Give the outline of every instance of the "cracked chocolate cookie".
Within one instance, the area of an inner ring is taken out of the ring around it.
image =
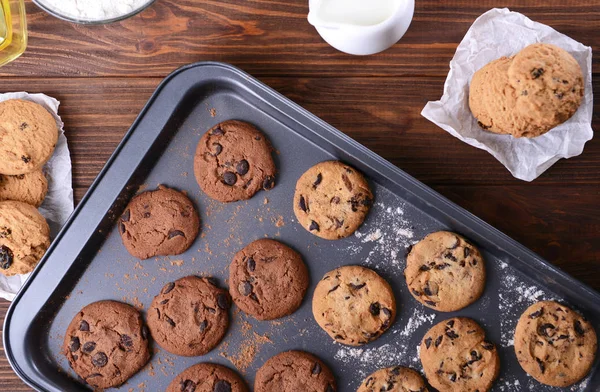
[[[424,305],[437,311],[448,312],[459,310],[475,302],[483,293],[485,286],[486,274],[484,261],[477,248],[455,233],[440,231],[428,235],[422,240],[411,248],[407,257],[406,267],[404,273],[408,287],[413,297]]]
[[[592,325],[583,317],[568,307],[552,301],[543,301],[530,306],[521,316],[517,325],[514,338],[514,346],[519,363],[526,372],[538,381],[544,384],[559,387],[569,386],[583,379],[589,372],[594,362],[597,350],[597,335]]]
[[[0,158],[0,173],[8,175],[17,175],[29,173],[40,169],[53,155],[58,138],[58,128],[54,117],[42,106],[30,101],[13,99],[0,102]]]
[[[249,123],[231,120],[218,124],[205,133],[199,142],[194,159],[194,169],[196,180],[203,191],[213,199],[223,202],[231,202],[249,199],[261,189],[270,190],[275,186],[275,180],[276,168],[272,156],[272,147],[265,135]]]
[[[63,352],[66,356],[72,369],[88,384],[99,389],[104,389],[118,386],[122,384],[136,373],[151,359],[148,344],[148,332],[138,311],[129,305],[114,301],[99,301],[86,306],[75,316],[69,325],[66,332],[63,345]]]
[[[241,377],[234,371],[224,366],[210,363],[199,363],[188,368],[173,379],[167,388],[165,392],[248,392],[248,387]]]
[[[499,373],[500,367],[499,356],[495,345],[486,339],[484,330],[473,320],[466,318],[453,318],[439,323],[431,328],[425,335],[420,346],[420,357],[427,379],[432,386],[441,392],[468,391],[475,391],[484,392],[490,390]]]
[[[260,320],[273,320],[290,314],[297,310],[301,304],[309,284],[309,277],[307,269],[300,254],[280,242],[269,239],[261,239],[251,243],[237,253],[230,266],[230,272],[229,283],[233,300],[241,310]]]
[[[160,185],[157,190],[142,193],[134,197],[129,203],[119,221],[119,230],[125,247],[132,256],[142,259],[158,256],[176,255],[185,252],[194,242],[198,234],[200,226],[200,219],[190,199],[182,193]]]
[[[39,207],[45,199],[48,189],[48,182],[42,170],[37,170],[30,173],[12,176],[0,174],[0,201],[10,200],[23,202],[34,206]]]
[[[29,273],[33,270],[50,245],[50,229],[45,219],[36,208],[28,204],[16,201],[1,201],[0,206],[0,273],[6,276]]]
[[[379,392],[383,391],[398,392],[428,392],[425,382],[419,373],[409,368],[397,366],[378,370],[367,377],[356,392]]]
[[[320,359],[313,355],[302,351],[287,351],[279,354],[269,359],[256,373],[254,388],[254,392],[296,392],[300,391],[305,392],[334,392],[337,390],[334,376],[330,370]]]
[[[228,329],[229,319],[230,297],[226,290],[217,287],[216,280],[209,278],[201,278],[194,276],[188,276],[165,285],[161,291],[153,300],[147,314],[148,327],[154,340],[164,349],[174,354],[184,356],[197,356],[206,354],[219,344]]]
[[[297,182],[294,197],[294,211],[299,223],[307,230],[313,234],[324,239],[333,240],[347,237],[356,231],[364,221],[373,202],[373,195],[366,180],[360,172],[338,161],[326,161],[318,164],[306,171]]]
[[[390,285],[374,271],[360,266],[346,266],[331,271],[324,276],[315,289],[312,305],[313,314],[318,324],[337,342],[353,346],[363,345],[378,338],[390,327],[396,316],[396,301]]]

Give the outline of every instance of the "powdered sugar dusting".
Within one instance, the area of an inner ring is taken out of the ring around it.
[[[436,314],[432,313],[427,313],[422,309],[418,308],[413,311],[413,315],[409,319],[406,325],[402,331],[396,331],[400,336],[409,337],[419,328],[426,323],[432,324],[430,323],[436,318]]]

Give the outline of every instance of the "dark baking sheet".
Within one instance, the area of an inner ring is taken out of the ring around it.
[[[271,356],[289,349],[302,349],[320,356],[334,371],[341,391],[355,391],[365,375],[383,366],[404,365],[421,370],[416,347],[428,327],[454,315],[470,316],[481,324],[501,351],[502,371],[493,391],[552,391],[560,389],[542,386],[526,375],[517,362],[511,342],[515,324],[522,311],[537,299],[559,299],[579,310],[597,326],[600,321],[600,295],[556,269],[519,244],[452,203],[338,131],[233,66],[217,63],[199,63],[177,70],[161,84],[123,140],[12,305],[6,318],[4,333],[5,352],[16,373],[29,385],[42,391],[68,391],[87,390],[74,377],[60,351],[65,329],[78,309],[96,300],[115,299],[145,308],[165,283],[190,274],[215,276],[225,285],[231,256],[250,241],[266,236],[285,242],[300,252],[309,266],[312,282],[300,311],[276,322],[258,322],[233,309],[232,325],[222,344],[204,357],[187,358],[170,355],[157,346],[150,364],[119,389],[125,391],[162,391],[179,371],[203,360],[238,366],[251,387],[256,370]],[[200,136],[216,123],[229,119],[249,120],[267,134],[277,151],[278,181],[273,191],[260,193],[248,201],[229,204],[215,203],[201,192],[193,176],[193,154]],[[399,305],[399,315],[390,331],[368,346],[353,349],[333,342],[315,323],[311,313],[312,290],[324,273],[339,266],[357,263],[373,268],[392,283]],[[418,304],[407,291],[402,274],[406,247],[434,230],[449,229],[465,235],[481,249],[487,261],[488,277],[484,296],[469,308],[450,314],[437,313]],[[340,159],[365,172],[372,184],[377,202],[358,234],[339,241],[324,241],[310,234],[296,223],[291,205],[295,182],[304,171],[316,163],[328,159]],[[160,183],[186,191],[198,207],[202,220],[202,234],[184,255],[139,261],[127,254],[114,224],[129,199],[138,191],[155,188]],[[567,391],[597,391],[600,379],[596,363],[590,377]]]

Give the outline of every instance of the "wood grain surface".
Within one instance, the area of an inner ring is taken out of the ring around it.
[[[306,21],[307,1],[275,0],[158,0],[151,8],[130,20],[106,26],[81,26],[58,20],[44,13],[28,0],[27,5],[30,39],[28,50],[20,59],[0,69],[0,92],[18,91],[41,92],[58,98],[73,161],[73,183],[77,201],[81,198],[160,81],[178,67],[191,62],[209,60],[229,62],[245,70],[425,183],[595,289],[600,290],[600,225],[600,142],[593,140],[587,144],[582,156],[559,162],[531,184],[514,179],[506,169],[489,154],[462,143],[419,115],[426,102],[440,98],[450,61],[459,42],[477,16],[495,6],[505,6],[551,26],[598,51],[600,47],[600,3],[596,0],[512,0],[508,1],[418,0],[414,22],[403,40],[388,51],[370,57],[354,57],[337,52],[326,44]],[[0,391],[30,391],[11,370],[0,346]],[[593,128],[600,127],[600,105],[596,99]],[[6,313],[9,303],[0,300],[0,322]],[[594,94],[600,94],[600,75],[595,73]],[[599,57],[594,55],[594,68],[598,70]]]

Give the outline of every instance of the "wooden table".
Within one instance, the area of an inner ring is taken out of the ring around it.
[[[559,162],[531,184],[514,179],[504,167],[489,154],[462,143],[420,116],[420,111],[428,100],[436,100],[441,96],[450,61],[458,44],[476,17],[496,5],[504,5],[552,27],[593,48],[597,54],[600,49],[600,5],[597,0],[509,0],[502,2],[487,0],[418,0],[414,21],[404,39],[387,52],[369,57],[354,57],[337,52],[326,44],[306,21],[308,0],[157,0],[155,5],[141,14],[124,22],[105,26],[81,26],[61,21],[46,14],[28,0],[27,5],[30,38],[28,50],[20,59],[0,69],[0,92],[19,91],[42,92],[59,99],[73,161],[73,183],[76,201],[81,198],[155,88],[166,75],[184,64],[205,60],[228,62],[242,68],[452,200],[514,238],[590,286],[600,291],[600,222],[600,143],[597,138],[588,143],[582,156]],[[13,372],[2,353],[0,357],[0,391],[29,391]],[[593,127],[600,127],[600,106],[596,99]],[[9,304],[3,300],[0,304],[0,321],[4,316]],[[595,94],[600,95],[600,75],[595,73]],[[599,56],[594,55],[594,69],[600,66]]]

